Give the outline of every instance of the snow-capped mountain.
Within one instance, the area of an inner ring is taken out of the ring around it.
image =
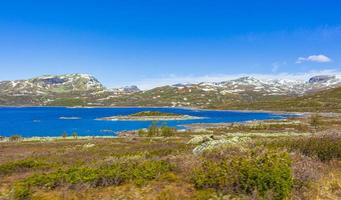
[[[306,81],[296,80],[281,80],[277,79],[269,80],[264,80],[258,79],[251,77],[242,77],[237,79],[221,82],[204,82],[197,84],[188,84],[184,85],[180,84],[172,85],[178,89],[182,89],[185,87],[189,87],[200,89],[204,91],[214,91],[221,94],[237,94],[256,93],[260,94],[264,96],[275,95],[302,95],[306,93],[318,91],[337,87],[341,87],[341,77],[337,76],[324,75],[322,76],[315,76]]]
[[[107,90],[96,78],[90,75],[86,74],[68,74],[66,75],[48,75],[34,78],[26,80],[4,81],[0,81],[0,93],[8,95],[10,94],[15,95],[29,95],[27,94],[36,95],[42,95],[52,93],[58,93],[79,92],[92,91],[90,92]]]
[[[283,97],[296,97],[333,88],[341,87],[341,77],[327,75],[319,76],[315,76],[305,81],[297,80],[268,80],[258,79],[251,77],[243,77],[231,80],[220,82],[204,82],[196,84],[189,83],[183,84],[177,84],[170,86],[163,86],[141,92],[137,86],[109,89],[105,88],[95,77],[87,74],[66,74],[68,75],[50,76],[43,76],[26,80],[6,81],[0,82],[0,105],[49,105],[76,106],[80,105],[85,106],[178,106],[209,107],[214,107],[218,105],[230,105],[240,103],[255,102],[274,99],[280,99]]]
[[[118,88],[114,88],[109,91],[111,91],[116,94],[118,95],[123,94],[130,94],[142,91],[136,86],[134,85],[131,86],[129,86]]]

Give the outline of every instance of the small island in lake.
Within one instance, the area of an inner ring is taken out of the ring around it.
[[[197,119],[201,119],[201,117],[186,115],[179,114],[173,113],[168,113],[156,111],[142,111],[144,112],[140,112],[128,115],[123,115],[107,117],[99,118],[96,120],[103,120],[114,121],[118,120],[127,121],[137,121],[135,120],[142,121],[154,121],[173,120],[186,120]]]

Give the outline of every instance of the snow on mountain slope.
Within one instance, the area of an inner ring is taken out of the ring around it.
[[[105,88],[97,79],[90,75],[86,74],[68,74],[66,75],[50,75],[38,77],[26,80],[4,81],[0,82],[0,93],[21,95],[20,94],[36,94],[59,93],[64,93],[76,91],[96,91],[105,90]]]
[[[237,94],[252,93],[256,93],[260,94],[264,96],[271,95],[302,95],[306,93],[311,92],[323,90],[337,87],[341,87],[341,77],[335,76],[326,75],[322,76],[317,76],[311,77],[308,81],[294,80],[281,80],[277,79],[269,80],[262,80],[251,77],[242,77],[237,79],[221,82],[204,82],[197,84],[177,84],[172,86],[182,90],[185,87],[192,87],[200,89],[204,91],[215,91],[221,94]]]

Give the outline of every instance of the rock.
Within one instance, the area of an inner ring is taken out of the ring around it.
[[[213,135],[200,135],[196,136],[187,142],[187,144],[199,144],[209,141],[213,140]]]
[[[210,150],[227,145],[233,145],[237,144],[244,143],[250,140],[250,138],[248,137],[232,137],[234,138],[227,139],[223,139],[213,140],[207,141],[198,146],[193,149],[193,154],[198,155],[202,154],[205,151]]]
[[[95,144],[89,143],[88,144],[84,144],[83,147],[84,148],[91,148],[95,146]]]

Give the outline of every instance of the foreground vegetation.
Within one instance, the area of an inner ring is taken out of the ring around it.
[[[330,118],[320,117],[317,121],[311,119],[295,119],[245,124],[232,124],[224,126],[212,127],[199,131],[195,130],[183,132],[179,132],[163,124],[154,124],[142,132],[114,139],[79,139],[67,140],[61,139],[47,142],[14,140],[0,143],[0,199],[198,199],[341,199],[341,142],[339,118]],[[311,134],[296,135],[307,132]],[[237,135],[243,132],[243,136]]]

